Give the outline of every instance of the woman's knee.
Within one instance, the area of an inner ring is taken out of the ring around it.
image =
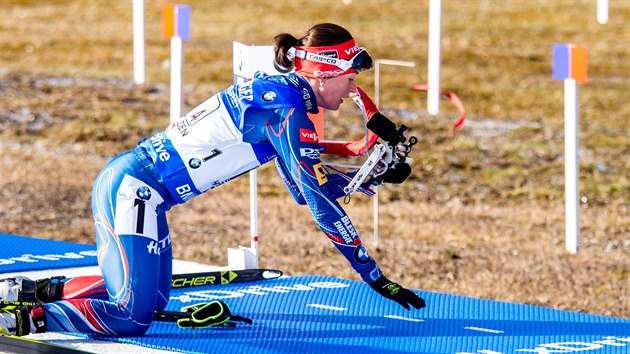
[[[127,320],[119,322],[119,324],[115,330],[116,335],[125,337],[134,336],[140,336],[144,335],[150,326],[154,316],[154,311],[145,306],[137,306],[136,308],[130,309],[124,309],[129,315]]]

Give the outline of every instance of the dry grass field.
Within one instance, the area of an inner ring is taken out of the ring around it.
[[[426,113],[426,94],[408,89],[413,84],[426,82],[428,2],[411,0],[213,1],[185,1],[192,6],[192,40],[185,44],[185,111],[232,83],[232,41],[267,46],[276,33],[289,32],[299,36],[315,22],[336,22],[348,28],[375,58],[414,61],[416,68],[382,67],[381,108],[393,120],[405,123],[420,140],[413,153],[413,175],[403,185],[380,188],[380,245],[372,244],[372,200],[357,195],[346,208],[368,248],[388,276],[411,288],[538,305],[630,319],[630,106],[626,97],[630,89],[630,2],[611,0],[608,24],[596,23],[595,0],[443,0],[442,85],[462,98],[469,116],[463,129],[450,129],[458,111],[445,99],[439,116]],[[160,1],[145,1],[147,84],[133,85],[131,1],[77,0],[32,1],[1,0],[0,9],[0,232],[93,244],[90,195],[93,178],[113,155],[134,147],[137,140],[165,128],[169,114],[169,43],[160,38]],[[260,265],[284,270],[288,275],[321,274],[359,279],[317,227],[306,207],[296,206],[271,165],[259,169]],[[249,244],[248,179],[243,177],[173,209],[168,216],[177,257],[213,264],[227,263],[226,248]],[[576,255],[565,252],[563,83],[551,79],[551,48],[557,42],[587,45],[589,81],[580,87],[580,249]],[[326,138],[355,139],[362,135],[360,114],[349,100],[338,113],[329,114]],[[373,94],[373,71],[360,75],[359,84]]]

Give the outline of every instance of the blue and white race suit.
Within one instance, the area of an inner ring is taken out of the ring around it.
[[[347,183],[336,175],[327,173],[320,160],[320,148],[314,125],[307,115],[318,111],[313,91],[307,81],[295,74],[284,76],[257,76],[255,80],[233,86],[213,96],[173,123],[164,131],[139,142],[137,148],[116,157],[101,171],[94,184],[92,206],[95,223],[99,263],[103,277],[81,283],[80,278],[66,279],[66,287],[83,289],[70,298],[69,291],[65,291],[65,299],[45,305],[49,330],[92,333],[123,336],[144,334],[151,323],[154,311],[164,309],[169,299],[172,264],[171,241],[165,214],[173,205],[183,203],[200,194],[273,160],[286,186],[299,204],[307,204],[320,228],[366,282],[372,282],[380,276],[381,272],[374,260],[369,256],[349,218],[336,199],[344,196],[343,188]]]

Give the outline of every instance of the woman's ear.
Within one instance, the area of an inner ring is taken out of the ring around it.
[[[322,78],[317,79],[319,80],[319,88],[318,86],[319,91],[323,91],[324,89],[324,84],[325,80],[326,79]]]

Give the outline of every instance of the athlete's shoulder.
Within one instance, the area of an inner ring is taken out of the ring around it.
[[[268,75],[260,71],[255,74],[251,83],[254,88],[254,90],[259,89],[270,89],[275,91],[280,94],[291,94],[299,92],[299,85],[297,81],[289,76],[280,74],[276,75]]]
[[[252,84],[253,91],[264,101],[271,105],[278,107],[289,105],[297,108],[302,111],[316,113],[317,111],[317,105],[315,101],[314,94],[307,81],[294,73],[283,75],[268,75],[262,72],[257,72],[254,76]]]

